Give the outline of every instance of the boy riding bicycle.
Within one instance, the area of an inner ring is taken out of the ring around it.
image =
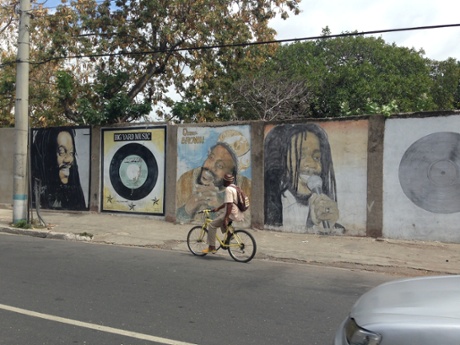
[[[216,238],[216,232],[218,227],[221,227],[222,234],[223,232],[224,234],[229,224],[230,220],[235,221],[243,221],[244,217],[243,212],[241,212],[237,206],[237,190],[230,185],[234,182],[234,176],[227,173],[224,177],[225,195],[223,204],[217,208],[210,211],[212,212],[216,212],[224,208],[226,212],[215,219],[211,222],[208,228],[208,248],[201,252],[205,254],[212,253],[216,253],[216,248],[215,244]]]

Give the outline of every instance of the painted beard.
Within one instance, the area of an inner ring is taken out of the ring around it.
[[[59,175],[60,179],[63,184],[67,184],[69,182],[70,172],[72,165],[70,164],[63,164],[59,166]]]
[[[206,168],[202,167],[201,170],[199,177],[199,183],[205,185],[215,184],[213,185],[218,188],[221,189],[224,187],[223,182],[223,180],[218,180],[216,175],[213,172]]]

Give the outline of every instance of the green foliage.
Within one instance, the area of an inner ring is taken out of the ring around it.
[[[340,104],[340,113],[344,116],[358,115],[362,113],[370,115],[373,114],[380,114],[389,117],[393,114],[398,113],[399,109],[396,100],[393,100],[388,104],[380,106],[376,102],[372,102],[369,98],[368,101],[363,110],[359,109],[353,109],[355,110],[350,109],[349,103],[345,101]]]
[[[298,43],[282,47],[279,52],[281,68],[287,68],[295,74],[295,70],[306,79],[312,96],[310,103],[313,117],[330,117],[361,114],[370,111],[381,110],[385,107],[402,111],[423,110],[419,108],[421,95],[429,94],[430,82],[429,72],[426,63],[420,52],[387,44],[381,38],[355,36],[330,39],[321,39],[314,42]],[[434,103],[429,100],[422,104],[430,110],[434,109]],[[294,57],[296,61],[295,65],[289,63],[288,59]]]
[[[219,121],[230,121],[232,118],[232,114],[229,110],[222,106],[222,104],[208,100],[205,100],[201,98],[195,98],[185,101],[175,102],[172,108],[172,115],[175,120],[186,123],[199,123]]]
[[[318,118],[347,116],[365,114],[383,114],[387,116],[396,112],[428,111],[458,108],[459,72],[459,65],[452,59],[442,62],[431,61],[423,57],[424,52],[388,44],[381,38],[354,36],[345,36],[337,38],[325,38],[331,33],[328,28],[322,30],[325,37],[317,40],[280,46],[273,58],[267,60],[257,75],[250,72],[243,75],[231,92],[237,94],[241,102],[248,101],[247,95],[257,91],[257,85],[262,76],[275,76],[270,91],[275,95],[277,90],[285,90],[284,95],[290,88],[286,86],[296,80],[303,80],[307,88],[303,95],[303,101],[309,105],[304,107],[297,98],[285,99],[284,107],[275,117],[279,119],[286,117],[311,117]],[[246,105],[244,111],[257,108],[262,103],[260,97]],[[242,116],[241,110],[234,106],[235,118]],[[254,110],[251,116],[255,119],[260,117]],[[266,111],[274,108],[268,101]],[[247,85],[244,89],[239,84]],[[271,93],[265,89],[264,94]]]
[[[182,122],[201,122],[260,119],[267,120],[306,117],[320,118],[365,114],[460,109],[460,65],[455,59],[439,62],[426,59],[423,52],[388,44],[381,38],[357,36],[329,38],[330,30],[326,27],[321,38],[314,41],[284,45],[273,44],[256,46],[244,46],[246,42],[274,40],[275,31],[269,27],[269,21],[276,16],[287,18],[289,13],[299,13],[299,0],[222,1],[218,0],[152,0],[128,1],[65,0],[51,15],[36,2],[31,29],[30,110],[31,127],[71,124],[85,124],[104,125],[145,120],[154,108],[157,118],[171,116]],[[15,63],[14,35],[16,31],[14,6],[0,7],[0,41],[6,49],[1,52],[0,85],[0,126],[14,126]],[[170,96],[171,91],[183,97],[176,103]]]
[[[87,237],[91,239],[95,236],[94,235],[90,233],[86,232],[81,232],[83,233],[77,234],[82,237]]]
[[[31,229],[32,227],[32,225],[25,220],[20,220],[13,224],[14,227],[18,228],[27,229]]]
[[[273,48],[267,47],[259,48],[260,54],[248,55],[245,48],[236,49],[232,48],[195,49],[206,46],[223,46],[240,42],[274,39],[274,31],[268,27],[268,21],[276,16],[287,17],[289,12],[299,13],[298,0],[229,1],[209,0],[188,1],[180,0],[117,0],[115,4],[111,1],[75,0],[64,6],[58,6],[55,13],[39,19],[38,27],[50,36],[44,43],[40,43],[40,60],[59,61],[58,71],[51,80],[56,81],[54,93],[46,100],[48,106],[46,111],[35,109],[35,118],[41,119],[43,124],[50,124],[49,111],[51,107],[56,114],[61,114],[69,123],[104,124],[130,122],[144,119],[155,106],[156,116],[164,116],[166,107],[173,104],[168,91],[173,90],[179,93],[193,92],[192,101],[201,104],[199,114],[189,114],[187,109],[177,106],[175,113],[187,120],[194,116],[202,121],[214,121],[217,115],[221,121],[230,117],[220,104],[225,104],[227,96],[223,91],[229,87],[242,66],[255,66],[263,62],[262,56]],[[88,57],[66,60],[61,58],[83,55]]]
[[[15,65],[12,63],[15,59],[6,57],[2,59],[2,63],[4,64],[3,68],[0,68],[0,127],[14,127],[14,116],[15,94],[15,85],[16,87],[15,78]]]
[[[241,65],[235,70],[215,77],[208,85],[213,85],[208,89],[189,89],[186,97],[176,104],[174,115],[181,121],[207,121],[207,117],[193,116],[204,112],[203,103],[195,103],[197,93],[200,99],[220,99],[219,105],[212,109],[217,115],[217,119],[221,120],[221,109],[225,109],[227,118],[236,119],[249,119],[280,120],[307,117],[319,118],[347,116],[366,114],[382,114],[386,116],[399,112],[428,111],[458,108],[459,80],[459,70],[457,61],[436,62],[424,58],[424,52],[388,44],[381,38],[352,35],[329,39],[330,30],[326,27],[323,31],[323,38],[312,41],[276,46],[276,51],[265,52],[263,63],[255,66]]]
[[[151,105],[149,102],[141,103],[137,103],[128,96],[127,91],[122,87],[128,79],[127,73],[122,72],[118,72],[113,75],[102,72],[98,74],[98,84],[79,84],[75,77],[69,71],[58,71],[57,76],[57,84],[59,103],[62,109],[73,122],[79,124],[105,125],[115,123],[128,122],[138,120],[147,116],[151,110]]]
[[[454,59],[451,58],[447,60],[439,62],[437,61],[431,61],[431,75],[433,80],[433,84],[431,89],[431,93],[438,109],[448,110],[449,109],[460,109],[459,99],[460,77],[460,62],[458,62]]]

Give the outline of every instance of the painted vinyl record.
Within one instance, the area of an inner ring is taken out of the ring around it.
[[[122,197],[129,200],[139,200],[145,197],[152,191],[156,184],[158,177],[158,164],[152,152],[144,146],[137,143],[129,143],[117,150],[111,161],[109,171],[111,184],[117,193]]]
[[[399,168],[399,178],[401,186],[405,194],[413,203],[427,211],[435,213],[446,214],[460,212],[460,134],[451,132],[438,132],[426,136],[413,143],[405,153],[402,158]]]

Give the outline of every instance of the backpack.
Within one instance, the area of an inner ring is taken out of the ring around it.
[[[245,194],[241,188],[233,184],[229,185],[237,190],[237,200],[236,204],[240,211],[242,212],[246,211],[249,208],[250,204],[248,196]]]

